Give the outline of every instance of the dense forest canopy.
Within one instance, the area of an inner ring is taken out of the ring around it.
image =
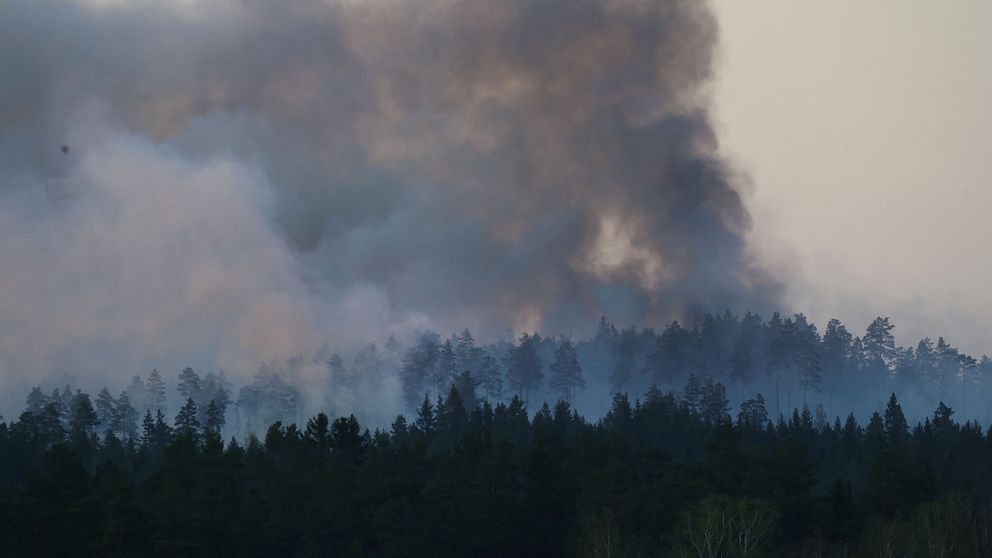
[[[625,393],[615,393],[605,417],[591,423],[562,399],[531,412],[518,396],[493,404],[478,392],[479,383],[467,372],[448,385],[445,396],[424,399],[409,419],[400,414],[387,429],[364,429],[354,415],[331,420],[323,412],[300,424],[271,423],[263,436],[222,441],[223,413],[212,399],[205,414],[191,396],[171,421],[148,410],[138,430],[128,396],[74,394],[67,399],[32,392],[28,408],[14,421],[0,422],[0,544],[5,556],[576,556],[987,556],[992,550],[992,484],[987,473],[992,464],[992,435],[973,422],[957,423],[952,409],[940,401],[932,415],[911,427],[895,394],[863,424],[851,414],[828,422],[805,407],[773,422],[761,395],[745,401],[734,418],[721,383],[691,379],[679,395],[653,388],[634,401]]]
[[[222,373],[181,370],[172,385],[157,369],[115,392],[103,387],[94,396],[72,386],[31,390],[17,419],[0,421],[0,542],[15,555],[112,555],[201,555],[498,556],[515,555],[644,556],[877,555],[895,551],[905,556],[985,555],[992,550],[992,489],[986,473],[992,465],[992,438],[975,418],[986,414],[990,358],[964,355],[942,338],[899,348],[888,318],[877,318],[857,337],[834,319],[821,332],[802,315],[761,317],[724,313],[703,316],[694,328],[674,323],[662,330],[618,328],[601,318],[593,338],[582,340],[526,333],[479,345],[468,330],[447,338],[422,330],[406,348],[393,338],[345,356],[329,350],[262,366],[249,385],[236,386]],[[401,396],[390,421],[363,427],[356,414],[331,420],[340,401],[369,401],[392,385]],[[315,380],[302,372],[316,367],[323,375]],[[67,536],[46,537],[49,528]]]

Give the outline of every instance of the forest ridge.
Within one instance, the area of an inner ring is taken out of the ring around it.
[[[908,416],[922,420],[939,400],[955,406],[959,416],[988,423],[992,415],[988,406],[992,359],[964,354],[943,338],[921,340],[913,346],[896,346],[893,324],[888,318],[876,318],[861,335],[854,335],[839,320],[829,320],[822,333],[801,314],[784,318],[776,314],[766,321],[751,312],[739,317],[729,312],[704,315],[693,328],[674,322],[662,330],[617,327],[601,318],[592,337],[580,340],[529,333],[505,336],[489,344],[478,344],[468,330],[444,338],[431,330],[419,330],[408,347],[391,337],[384,344],[369,343],[350,353],[332,351],[327,345],[316,353],[262,365],[248,384],[238,387],[222,372],[198,372],[188,367],[171,379],[154,370],[145,377],[135,376],[122,392],[99,390],[93,402],[100,416],[100,433],[111,427],[112,415],[118,414],[117,435],[132,431],[146,411],[162,411],[169,418],[191,398],[197,405],[201,425],[206,423],[209,408],[226,433],[242,439],[251,432],[258,434],[275,421],[302,423],[317,411],[333,415],[354,413],[377,426],[387,426],[398,412],[416,410],[424,396],[444,395],[451,382],[471,383],[480,396],[495,404],[517,395],[534,410],[540,403],[564,399],[586,416],[603,416],[614,393],[644,394],[653,386],[665,391],[720,389],[735,407],[761,393],[773,418],[805,406],[829,419],[852,412],[863,420],[896,392]],[[26,405],[37,412],[49,401],[64,409],[77,391],[71,381],[32,390]]]
[[[156,370],[115,396],[105,387],[93,397],[80,389],[32,390],[18,419],[0,422],[0,541],[11,555],[244,556],[882,556],[987,556],[992,550],[992,490],[987,473],[992,464],[992,439],[975,420],[956,421],[951,401],[983,407],[990,358],[965,356],[941,338],[906,348],[895,346],[891,321],[879,317],[858,337],[832,319],[822,334],[801,315],[764,321],[750,312],[739,318],[728,312],[707,316],[693,329],[674,323],[661,331],[616,328],[602,318],[593,339],[578,341],[526,333],[478,347],[468,330],[447,339],[423,330],[409,348],[390,338],[382,352],[371,343],[348,359],[325,350],[310,360],[322,360],[328,386],[359,392],[397,381],[409,409],[385,427],[364,428],[354,414],[337,418],[322,412],[302,418],[304,397],[293,376],[305,358],[261,367],[253,382],[235,391],[223,374],[183,369],[175,383],[181,405],[170,413],[167,381]],[[913,421],[903,409],[903,397],[934,401],[930,411]],[[585,419],[578,406],[594,407],[605,396],[608,404],[598,420]],[[857,406],[880,397],[884,403],[859,421]],[[753,392],[734,406],[727,391]],[[825,405],[849,409],[830,416]]]

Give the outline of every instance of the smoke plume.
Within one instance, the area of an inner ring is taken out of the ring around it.
[[[749,217],[729,167],[721,157],[708,112],[707,84],[712,71],[718,29],[706,3],[698,0],[326,0],[134,1],[6,0],[0,7],[0,376],[20,395],[23,378],[50,372],[122,378],[153,367],[175,369],[187,363],[248,374],[257,363],[316,349],[323,341],[345,344],[429,325],[447,331],[468,326],[485,337],[510,328],[586,332],[602,313],[618,322],[656,325],[706,309],[766,309],[775,303],[780,287],[748,254]]]

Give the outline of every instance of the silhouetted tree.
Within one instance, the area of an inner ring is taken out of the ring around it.
[[[190,396],[175,418],[174,427],[176,436],[182,436],[195,439],[199,435],[200,424],[197,417],[198,412],[196,403]]]
[[[507,375],[511,386],[527,403],[531,391],[539,387],[543,379],[542,364],[535,349],[533,337],[525,332],[519,339],[519,344],[511,348],[506,360],[508,370]]]
[[[555,354],[554,362],[550,365],[551,374],[549,385],[554,392],[562,398],[574,405],[576,389],[585,386],[582,368],[574,345],[570,339],[562,337],[559,341]]]

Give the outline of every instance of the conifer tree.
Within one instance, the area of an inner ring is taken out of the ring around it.
[[[478,368],[483,351],[476,346],[474,338],[467,328],[458,337],[455,345],[456,367],[459,373],[466,371],[471,371],[475,374]]]
[[[99,431],[102,433],[112,429],[113,417],[116,402],[106,386],[98,394],[95,401],[95,409],[98,421]]]
[[[200,376],[190,367],[186,367],[179,375],[177,388],[181,396],[185,399],[192,399],[195,401],[200,399],[202,386]]]
[[[166,388],[165,383],[161,375],[157,370],[153,369],[148,378],[145,385],[145,389],[148,397],[147,406],[154,411],[162,411],[163,414],[167,412],[166,403]]]
[[[700,384],[698,376],[694,373],[690,373],[684,388],[682,401],[684,406],[691,412],[695,413],[699,411],[702,394],[702,388]]]
[[[570,339],[562,337],[555,352],[555,360],[550,366],[551,374],[549,385],[554,392],[574,406],[576,389],[580,387],[586,387],[582,369],[575,346]]]
[[[755,428],[763,429],[768,421],[768,414],[764,398],[762,394],[758,393],[754,398],[744,401],[740,406],[740,410],[737,421],[741,424],[745,424]]]
[[[138,416],[138,412],[133,406],[125,389],[113,403],[112,419],[110,428],[121,440],[127,440],[136,436],[136,421]]]
[[[904,444],[909,434],[909,428],[901,407],[898,402],[894,391],[890,397],[884,413],[884,423],[886,439],[889,447],[899,447]]]
[[[38,415],[42,413],[50,401],[50,398],[43,393],[40,387],[36,386],[31,389],[31,390],[26,399],[26,406],[25,411]]]
[[[426,435],[433,434],[437,426],[437,421],[434,410],[434,406],[431,402],[428,395],[425,394],[417,415],[415,423],[415,428],[420,432]]]
[[[486,399],[492,401],[497,402],[502,398],[503,390],[503,378],[500,366],[493,354],[490,352],[483,355],[480,360],[478,376],[479,386]]]
[[[93,435],[94,429],[99,423],[99,417],[94,409],[88,394],[77,390],[76,394],[72,397],[70,405],[69,428],[70,434],[74,440],[88,439]]]
[[[198,415],[197,405],[193,398],[188,397],[185,404],[176,416],[174,424],[175,428],[175,434],[178,436],[184,436],[196,439],[200,428],[200,424],[197,417]]]
[[[700,394],[699,402],[700,414],[703,420],[711,424],[728,419],[730,407],[726,394],[725,386],[720,382],[707,377],[702,387]]]
[[[468,410],[474,409],[479,403],[477,392],[480,382],[474,377],[470,371],[465,370],[456,377],[452,387],[458,391],[465,408]]]
[[[208,404],[206,414],[205,431],[218,435],[219,435],[225,424],[224,409],[213,399],[211,399]]]
[[[438,355],[437,363],[433,371],[431,379],[434,392],[440,396],[455,378],[457,370],[457,360],[451,340],[447,340],[440,344]]]
[[[534,337],[525,332],[520,337],[519,344],[511,348],[507,357],[508,379],[512,388],[524,399],[525,404],[529,402],[529,396],[532,390],[536,390],[540,386],[543,379],[542,364],[534,346]]]

